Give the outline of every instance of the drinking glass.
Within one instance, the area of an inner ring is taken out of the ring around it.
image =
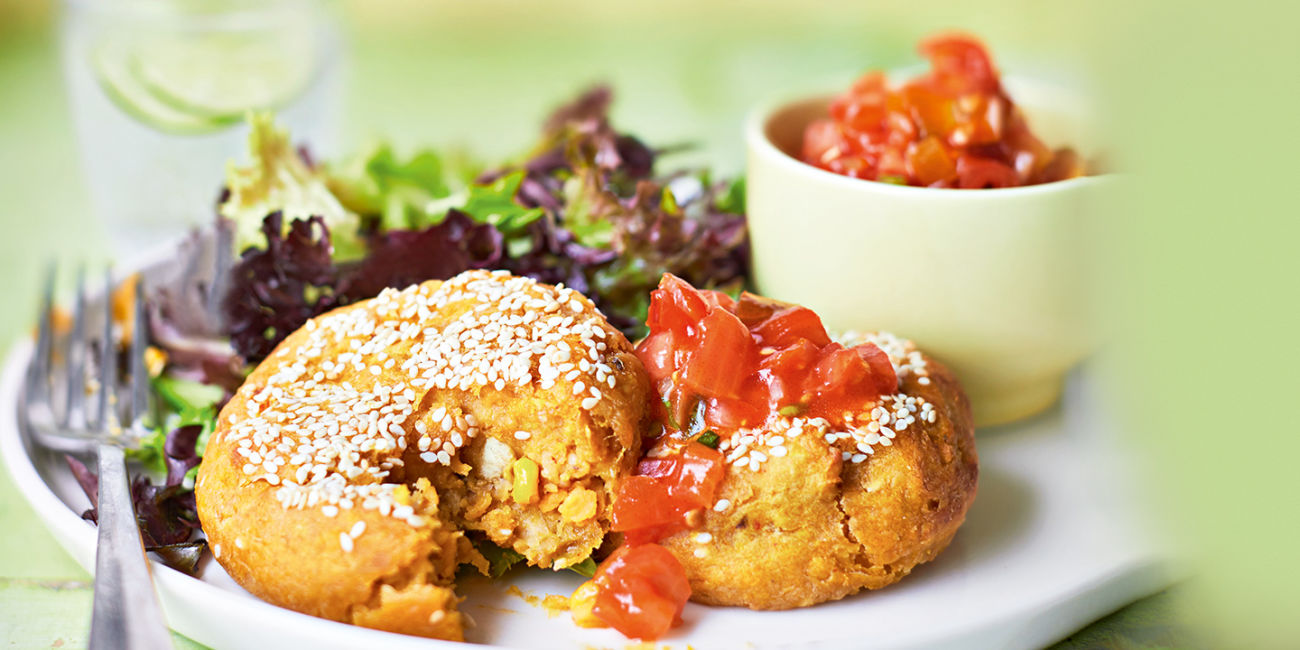
[[[246,158],[248,111],[274,111],[277,121],[288,128],[296,142],[309,144],[313,153],[329,153],[336,144],[339,117],[341,43],[330,6],[315,0],[66,0],[61,28],[61,50],[77,139],[92,205],[119,255],[128,255],[213,220],[227,161]]]

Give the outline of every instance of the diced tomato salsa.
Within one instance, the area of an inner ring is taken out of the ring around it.
[[[890,88],[883,73],[873,70],[856,81],[849,90],[832,101],[827,118],[816,120],[806,128],[801,156],[805,162],[835,173],[868,180],[927,187],[971,189],[1010,187],[1046,183],[1084,175],[1081,157],[1071,148],[1051,149],[1032,134],[1022,112],[1005,92],[985,45],[969,35],[946,34],[922,41],[918,51],[931,62],[931,71],[896,88]]]
[[[689,528],[687,517],[689,512],[711,505],[725,473],[722,455],[715,450],[696,442],[690,442],[672,457],[641,460],[636,475],[625,478],[619,485],[613,505],[613,531],[624,533],[624,544],[599,565],[595,576],[596,598],[592,614],[629,637],[650,640],[656,639],[677,624],[690,592],[689,582],[682,567],[672,554],[654,542]]]
[[[691,427],[724,430],[761,426],[775,414],[817,416],[837,424],[846,411],[855,411],[897,389],[897,377],[887,356],[871,343],[850,348],[832,342],[819,318],[811,310],[745,293],[736,300],[717,292],[697,289],[669,273],[651,295],[649,334],[637,347],[637,354],[646,366],[664,404],[663,420],[669,430],[693,432]]]

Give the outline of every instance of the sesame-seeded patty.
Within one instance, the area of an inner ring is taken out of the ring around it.
[[[455,640],[464,638],[451,579],[459,563],[484,564],[463,532],[471,529],[526,556],[532,565],[560,568],[580,562],[599,546],[609,526],[608,506],[614,485],[636,462],[648,386],[644,370],[625,338],[579,293],[498,272],[477,271],[396,291],[322,315],[289,336],[251,375],[221,413],[201,467],[196,489],[199,516],[217,561],[240,585],[267,601],[305,613],[380,629]]]
[[[722,439],[719,445],[728,467],[713,507],[703,512],[702,525],[661,541],[683,565],[692,587],[692,600],[706,604],[740,606],[756,609],[790,609],[842,598],[864,589],[878,589],[902,579],[917,565],[932,559],[950,543],[975,495],[978,469],[971,412],[967,399],[949,370],[918,352],[912,343],[881,332],[846,342],[874,342],[889,355],[899,377],[899,394],[883,397],[874,407],[849,419],[846,427],[832,429],[822,418],[783,417],[763,430],[742,430]],[[655,449],[652,456],[671,452]]]

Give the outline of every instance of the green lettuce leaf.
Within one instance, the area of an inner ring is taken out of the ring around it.
[[[589,556],[577,564],[567,567],[567,569],[588,578],[593,578],[597,568],[597,564],[593,558]]]
[[[451,195],[454,180],[448,176],[441,158],[431,150],[420,151],[406,161],[399,160],[388,143],[379,142],[371,145],[369,149],[337,166],[326,170],[328,186],[347,208],[358,214],[379,217],[379,230],[419,230],[440,221],[443,214],[431,215],[426,209],[430,202]]]
[[[491,183],[471,185],[468,189],[466,198],[462,204],[456,207],[467,214],[477,222],[491,224],[508,237],[518,233],[545,214],[543,208],[527,208],[516,202],[515,197],[526,173],[521,170],[505,175]]]
[[[516,565],[526,560],[525,556],[509,548],[504,548],[486,540],[474,540],[474,546],[482,554],[489,564],[489,577],[493,579],[499,578]]]
[[[199,425],[203,427],[196,444],[196,452],[201,456],[205,449],[207,441],[215,427],[218,412],[217,407],[225,395],[223,388],[194,381],[179,379],[164,374],[153,379],[152,386],[158,398],[156,420],[150,428],[150,433],[142,438],[137,447],[125,450],[127,457],[141,464],[152,474],[165,475],[167,471],[164,450],[167,433],[184,426]]]

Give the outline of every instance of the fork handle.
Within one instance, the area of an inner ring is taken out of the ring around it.
[[[94,582],[93,608],[88,646],[90,650],[148,649],[172,649],[171,638],[154,591],[130,495],[123,449],[111,444],[100,444],[98,450],[99,489],[98,494],[98,541]]]

